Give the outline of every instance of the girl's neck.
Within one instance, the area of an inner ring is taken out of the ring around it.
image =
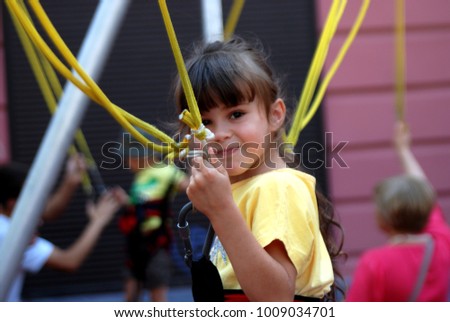
[[[254,168],[248,170],[242,174],[237,176],[230,177],[230,181],[232,184],[261,174],[266,173],[273,170],[280,169],[288,167],[286,163],[280,156],[277,152],[276,155],[272,155],[272,157],[266,160]]]

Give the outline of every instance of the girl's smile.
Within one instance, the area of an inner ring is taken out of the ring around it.
[[[271,134],[278,129],[279,125],[274,126],[268,119],[262,102],[256,99],[250,102],[231,107],[222,106],[216,107],[202,113],[203,124],[214,133],[214,139],[208,143],[216,157],[221,161],[229,176],[232,182],[241,180],[273,169],[274,164],[276,168],[280,163],[266,162],[268,157],[272,159],[268,161],[278,160],[278,151],[276,146],[272,151],[266,151],[266,143]],[[272,105],[269,117],[280,114],[284,117],[284,106],[277,101]],[[279,112],[281,105],[281,114]]]
[[[236,153],[238,152],[240,147],[239,143],[233,143],[226,146],[222,146],[219,148],[213,149],[213,151],[216,157],[220,159],[230,158],[231,157]]]

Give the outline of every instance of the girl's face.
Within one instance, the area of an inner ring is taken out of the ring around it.
[[[273,103],[268,116],[264,108],[257,100],[249,103],[245,103],[232,107],[221,106],[213,108],[206,112],[202,113],[203,124],[214,133],[215,137],[213,140],[208,142],[208,146],[212,148],[217,157],[222,163],[229,175],[232,183],[272,170],[281,166],[285,166],[278,154],[278,147],[271,134],[280,128],[283,124],[285,113],[285,106],[281,99]]]

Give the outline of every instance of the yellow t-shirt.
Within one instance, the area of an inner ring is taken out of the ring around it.
[[[315,178],[307,174],[297,170],[287,168],[274,170],[236,183],[232,185],[233,198],[241,212],[249,228],[262,247],[269,245],[273,241],[278,240],[282,241],[292,262],[297,270],[296,287],[296,295],[321,298],[329,291],[334,279],[331,261],[320,231],[317,205],[315,193]],[[211,251],[211,259],[218,269],[220,273],[224,289],[241,289],[233,270],[232,266],[220,241],[216,238]]]

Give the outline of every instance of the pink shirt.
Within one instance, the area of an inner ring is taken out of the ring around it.
[[[359,262],[349,291],[346,301],[373,302],[407,301],[415,285],[419,272],[425,248],[423,244],[397,244],[383,246],[370,250],[363,254]],[[434,246],[433,255],[425,281],[417,301],[448,301],[450,281],[450,228],[445,222],[441,208],[437,205],[432,211],[429,221],[423,232],[433,236]]]

